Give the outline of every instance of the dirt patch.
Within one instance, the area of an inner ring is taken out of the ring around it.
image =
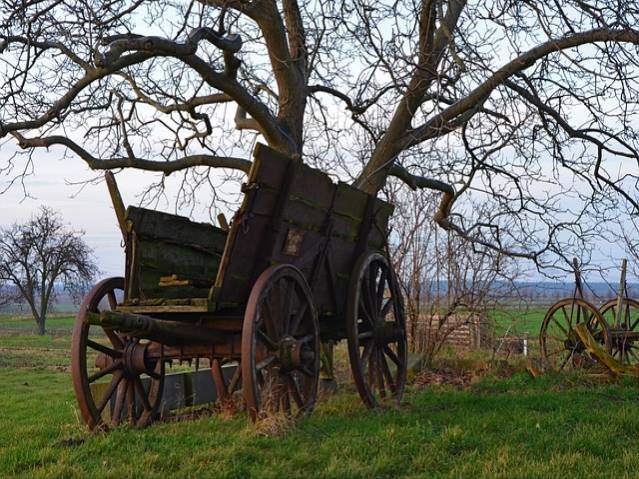
[[[418,387],[425,387],[433,385],[444,385],[451,386],[462,389],[480,381],[480,380],[488,375],[492,375],[501,378],[509,378],[521,370],[506,361],[500,360],[491,363],[485,362],[478,364],[474,369],[447,367],[438,367],[420,372],[415,377],[413,383]]]
[[[449,385],[461,389],[466,387],[476,381],[478,376],[469,371],[459,371],[449,368],[440,368],[421,372],[414,378],[414,385],[423,388],[433,385]]]

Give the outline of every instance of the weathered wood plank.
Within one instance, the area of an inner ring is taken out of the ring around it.
[[[199,344],[221,344],[227,341],[227,335],[198,325],[184,322],[157,319],[149,316],[118,311],[104,311],[100,313],[88,313],[89,323],[131,334],[133,336],[160,342],[166,345]]]
[[[131,222],[133,228],[138,236],[171,242],[178,245],[190,246],[196,249],[201,249],[213,254],[222,254],[226,240],[227,232],[210,224],[194,222],[188,218],[163,212],[129,206],[126,212],[126,219]]]
[[[626,365],[618,361],[603,348],[592,336],[585,323],[580,323],[575,326],[575,330],[577,334],[589,353],[600,363],[608,368],[613,373],[617,375],[627,375],[635,377],[639,377],[639,368],[635,366]]]

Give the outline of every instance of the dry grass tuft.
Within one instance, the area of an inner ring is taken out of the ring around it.
[[[257,420],[253,426],[255,435],[265,437],[283,437],[295,428],[295,419],[284,413],[278,412],[267,414]]]

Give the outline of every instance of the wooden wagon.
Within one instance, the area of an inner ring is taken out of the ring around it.
[[[156,417],[161,404],[165,366],[172,361],[209,359],[219,398],[223,399],[240,389],[252,420],[275,411],[296,417],[309,413],[316,402],[320,364],[320,341],[347,339],[352,375],[364,404],[373,408],[385,400],[400,400],[406,379],[406,338],[401,294],[385,251],[392,205],[343,183],[335,183],[325,174],[261,145],[257,145],[247,183],[243,187],[244,199],[228,230],[177,216],[131,206],[120,217],[126,240],[126,277],[110,278],[98,283],[83,300],[75,325],[72,352],[73,385],[83,418],[91,429],[127,422],[144,427]],[[233,377],[225,377],[220,366],[233,361],[239,364]]]

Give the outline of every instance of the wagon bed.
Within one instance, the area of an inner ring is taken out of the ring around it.
[[[128,234],[126,260],[126,298],[119,310],[137,313],[216,313],[222,310],[242,309],[259,274],[271,265],[287,263],[296,266],[306,277],[313,292],[313,298],[321,321],[331,321],[344,307],[350,273],[358,256],[367,249],[382,250],[386,241],[388,222],[394,206],[342,182],[334,183],[327,174],[282,155],[264,145],[258,145],[247,183],[243,185],[244,198],[228,232],[212,225],[192,222],[186,218],[157,211],[133,207],[127,209]],[[162,280],[174,277],[174,282]]]

